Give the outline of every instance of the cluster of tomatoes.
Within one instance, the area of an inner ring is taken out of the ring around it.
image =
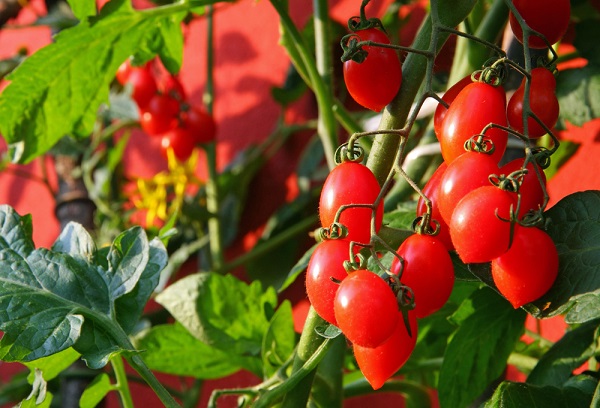
[[[117,82],[126,87],[131,87],[131,97],[138,104],[140,126],[148,136],[161,138],[161,148],[164,155],[171,149],[178,160],[183,161],[187,160],[196,146],[214,141],[216,131],[216,127],[213,117],[201,107],[192,105],[188,102],[185,90],[177,76],[169,74],[156,75],[153,60],[141,67],[132,66],[129,60],[121,65],[116,74]]]

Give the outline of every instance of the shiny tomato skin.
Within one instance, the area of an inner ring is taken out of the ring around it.
[[[450,221],[453,213],[459,201],[469,192],[479,187],[490,185],[489,179],[489,175],[499,173],[499,168],[495,159],[489,155],[475,152],[466,152],[449,164],[441,179],[438,195],[438,205],[441,215],[446,223],[450,226]]]
[[[215,121],[212,115],[202,108],[193,106],[191,106],[187,111],[182,114],[184,125],[188,127],[195,139],[197,144],[204,144],[209,143],[215,140],[217,129]]]
[[[447,167],[446,163],[442,162],[422,189],[423,194],[431,200],[432,210],[431,217],[432,221],[430,225],[432,229],[435,228],[434,220],[439,223],[439,231],[436,236],[444,245],[449,250],[453,250],[453,247],[450,236],[449,228],[442,216],[439,209],[439,194],[442,177]],[[416,215],[419,217],[426,213],[427,209],[425,201],[420,197],[417,203]]]
[[[491,262],[492,277],[497,288],[515,309],[538,299],[550,289],[558,276],[559,258],[555,244],[547,233],[535,227],[528,227],[516,226],[511,247],[508,251]]]
[[[530,28],[544,35],[550,44],[554,44],[560,40],[567,31],[570,19],[570,0],[513,0],[514,6]],[[519,42],[523,43],[523,32],[521,27],[511,11],[509,18],[510,26],[515,36]],[[546,48],[547,44],[539,36],[531,35],[529,38],[529,46],[532,48]]]
[[[395,296],[391,288],[381,277],[370,271],[362,269],[350,273],[340,284],[334,299],[334,314],[339,327],[349,341],[360,346],[373,348],[379,346],[393,334],[399,319],[398,304]]]
[[[534,165],[531,161],[526,168],[528,171],[524,177],[519,191],[521,195],[521,200],[518,215],[520,219],[530,210],[536,211],[544,204],[544,191],[542,188],[542,184],[546,186],[546,177],[543,169],[536,165],[540,174],[542,183],[541,185],[535,170]],[[500,173],[506,175],[523,168],[525,158],[518,158],[506,164],[500,168]]]
[[[409,324],[411,328],[411,335],[408,334],[402,315],[399,313],[399,320],[394,332],[389,339],[380,345],[374,348],[363,347],[356,344],[353,345],[353,350],[358,366],[365,377],[374,390],[378,389],[404,365],[412,353],[416,344],[418,328],[417,320],[415,314],[409,310],[408,315]]]
[[[481,263],[488,262],[504,253],[509,249],[511,223],[503,220],[510,220],[510,207],[516,207],[516,194],[491,185],[478,188],[470,192],[461,199],[453,213],[450,224],[451,237],[457,253],[464,263]],[[504,219],[499,219],[498,215]]]
[[[158,85],[159,89],[162,93],[166,94],[178,100],[179,101],[183,101],[187,99],[187,95],[185,90],[182,84],[177,76],[171,74],[167,74],[161,78]]]
[[[194,137],[187,128],[183,127],[177,126],[163,135],[161,139],[161,148],[163,156],[167,157],[167,149],[172,148],[175,156],[179,161],[184,161],[188,159],[192,153],[196,145]]]
[[[323,227],[330,227],[340,206],[351,204],[365,204],[372,205],[375,201],[380,192],[379,183],[369,168],[359,163],[349,162],[343,162],[335,167],[330,173],[326,179],[320,196],[319,211],[320,220]],[[339,222],[348,228],[347,239],[362,243],[370,243],[370,232],[372,209],[363,207],[355,207],[344,210],[339,218]],[[383,199],[376,210],[375,224],[376,232],[380,228],[383,217]]]
[[[468,75],[453,85],[443,94],[442,99],[444,101],[449,105],[453,102],[457,95],[469,84],[473,83],[471,76],[472,75]],[[442,124],[448,110],[445,106],[440,103],[436,108],[433,119],[434,131],[436,135],[440,134],[442,130]]]
[[[375,46],[364,46],[363,48],[368,54],[364,61],[360,63],[351,60],[344,62],[343,67],[344,80],[349,93],[356,102],[369,109],[378,112],[382,110],[397,94],[402,82],[402,72],[400,60],[394,49]],[[370,28],[354,32],[362,41],[371,41],[384,44],[390,44],[390,40],[384,32],[376,28]]]
[[[145,108],[140,110],[140,124],[145,133],[152,136],[162,135],[176,126],[180,109],[180,102],[168,94],[160,94],[156,93],[150,100]]]
[[[533,69],[531,73],[530,96],[529,101],[531,110],[550,130],[557,122],[560,109],[558,100],[555,93],[556,85],[556,81],[552,72],[545,68],[541,67]],[[525,86],[526,81],[524,77],[521,84],[509,100],[507,107],[507,116],[509,125],[520,133],[524,133],[523,111]],[[528,136],[531,138],[539,138],[547,133],[545,129],[533,118],[529,117],[527,121],[528,127]]]
[[[158,90],[154,77],[148,68],[142,67],[133,67],[127,78],[127,84],[131,84],[132,88],[132,98],[137,104],[140,109],[144,109]]]
[[[456,97],[447,111],[438,137],[444,161],[450,163],[465,152],[464,143],[473,136],[481,134],[484,127],[491,123],[503,126],[507,125],[505,92],[501,86],[496,87],[482,82],[475,82],[464,87]],[[492,141],[495,147],[492,156],[498,163],[506,150],[508,136],[506,132],[495,127],[485,132],[486,136]]]
[[[120,65],[115,76],[117,80],[121,85],[125,85],[130,74],[132,70],[132,67],[129,59],[128,59]]]
[[[334,311],[334,303],[335,295],[339,287],[339,283],[332,280],[342,281],[348,274],[343,266],[344,261],[349,259],[350,242],[346,240],[337,239],[333,240],[327,240],[318,244],[311,257],[307,268],[306,277],[306,291],[311,304],[319,316],[329,323],[337,326]]]
[[[445,245],[436,237],[427,235],[414,234],[405,240],[397,250],[398,255],[403,258],[404,262],[400,262],[398,258],[394,258],[391,267],[391,272],[397,275],[401,273],[400,281],[412,289],[415,301],[415,313],[417,318],[423,318],[432,314],[442,308],[449,298],[453,288],[455,278],[453,264]]]

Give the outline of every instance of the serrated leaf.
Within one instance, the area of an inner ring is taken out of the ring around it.
[[[292,354],[296,345],[291,303],[286,300],[280,305],[269,323],[269,326],[263,338],[262,348],[261,353],[262,357],[264,378],[268,378],[275,373],[288,359]]]
[[[9,144],[11,158],[15,162],[27,162],[50,149],[64,135],[87,137],[93,128],[99,105],[108,102],[109,86],[119,65],[160,30],[163,21],[170,19],[170,15],[152,14],[133,10],[129,2],[111,1],[103,8],[100,18],[81,22],[74,27],[63,31],[55,37],[55,42],[39,50],[23,62],[8,78],[12,81],[0,96],[0,132]]]
[[[473,293],[471,297],[464,302],[452,316],[452,320],[461,323],[450,341],[446,349],[440,373],[438,389],[441,407],[460,407],[467,406],[475,400],[488,386],[493,381],[500,377],[505,368],[508,357],[524,331],[525,313],[519,309],[515,310],[502,298],[488,288],[482,288]]]
[[[572,372],[586,361],[596,355],[598,351],[598,327],[599,321],[595,320],[587,323],[566,332],[564,336],[549,349],[541,358],[527,379],[528,383],[536,385],[549,385],[560,387],[572,376]]]
[[[234,373],[243,368],[260,375],[261,365],[259,357],[245,357],[207,345],[193,336],[179,322],[172,325],[160,325],[154,327],[137,339],[137,347],[144,351],[144,360],[150,369],[157,371],[174,375],[187,376],[202,379],[212,379],[224,377]]]
[[[505,381],[497,388],[492,397],[485,405],[485,408],[545,408],[550,407],[573,408],[589,407],[592,397],[579,389],[573,387],[559,388],[551,386],[538,386],[522,383],[518,383]]]
[[[230,275],[222,275],[204,272],[184,277],[168,287],[156,297],[157,302],[164,306],[191,334],[206,344],[241,355],[259,355],[264,334],[268,328],[270,319],[277,304],[276,291],[272,287],[264,290],[258,281],[247,284]]]
[[[72,11],[76,18],[80,20],[84,20],[88,17],[96,15],[96,2],[92,0],[68,0],[69,5]]]
[[[586,66],[586,67],[575,69],[568,69],[561,72],[557,79],[557,83],[556,94],[558,98],[560,106],[560,116],[577,126],[581,126],[585,123],[593,119],[600,117],[600,67],[594,66]]]
[[[110,378],[107,373],[102,373],[95,378],[85,389],[82,394],[79,403],[79,408],[92,408],[97,406],[109,392],[117,388],[111,384]]]
[[[573,313],[568,314],[571,322],[582,322],[599,317],[599,313],[594,311],[600,308],[600,299],[597,295],[600,291],[600,191],[586,191],[572,194],[564,198],[546,212],[546,216],[549,220],[547,231],[556,245],[559,256],[559,271],[557,279],[551,289],[538,300],[526,306],[526,310],[538,318],[554,316],[572,308]],[[582,298],[582,304],[578,303]]]

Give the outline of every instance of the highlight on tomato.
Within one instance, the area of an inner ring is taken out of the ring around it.
[[[529,27],[546,37],[550,45],[554,44],[560,40],[565,34],[568,28],[571,13],[570,0],[513,0],[514,6]],[[519,42],[523,43],[523,30],[514,14],[510,11],[509,18],[510,26],[515,36]],[[540,37],[532,33],[529,37],[528,45],[532,48],[545,48],[549,45]]]

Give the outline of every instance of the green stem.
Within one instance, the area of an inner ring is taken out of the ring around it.
[[[136,354],[134,354],[126,358],[129,364],[130,364],[154,391],[166,408],[181,408],[180,406],[164,387],[160,381],[156,378],[152,372],[146,365],[140,356]]]
[[[387,382],[376,392],[391,392],[400,393],[407,396],[412,403],[412,406],[416,406],[426,408],[431,406],[431,401],[428,390],[427,388],[419,384],[406,380],[392,380]],[[366,380],[362,379],[348,384],[344,387],[344,394],[345,398],[349,398],[364,395],[373,394],[374,392],[370,384]]]
[[[115,386],[117,389],[121,398],[121,401],[124,408],[133,408],[134,406],[128,383],[128,381],[124,365],[120,355],[116,355],[111,358],[111,365],[112,365],[116,380]]]

